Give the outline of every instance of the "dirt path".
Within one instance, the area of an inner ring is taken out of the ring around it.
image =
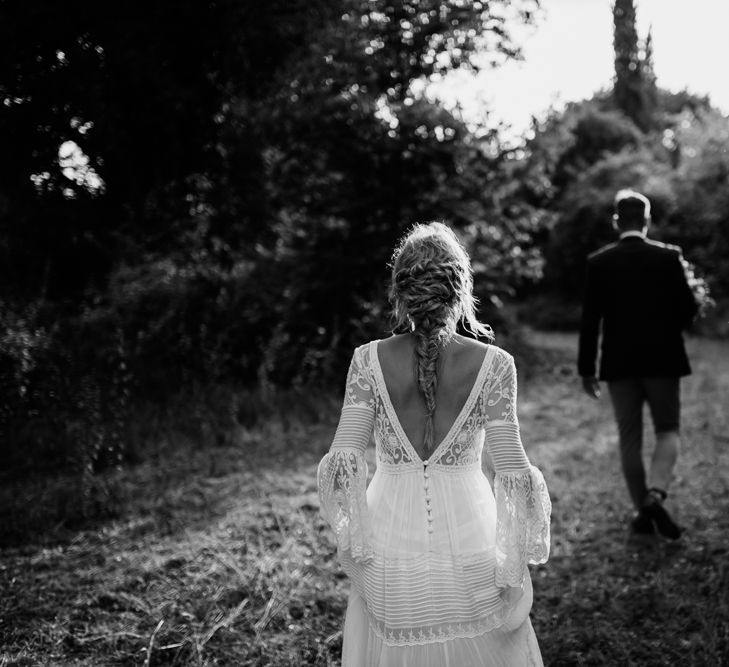
[[[316,462],[327,447],[335,425],[329,422],[314,429],[268,429],[267,434],[300,454],[261,467],[243,447],[180,453],[178,460],[140,466],[116,480],[125,493],[118,518],[63,537],[3,550],[0,566],[0,665],[336,665],[341,641],[340,627],[348,585],[335,562],[330,534],[319,518],[314,478]],[[616,441],[607,396],[597,403],[582,395],[573,368],[575,336],[534,333],[533,340],[547,360],[543,372],[520,374],[520,422],[529,457],[543,470],[554,502],[552,557],[547,565],[532,570],[535,592],[533,620],[547,665],[729,665],[729,553],[726,539],[729,522],[729,343],[693,340],[689,344],[696,373],[684,383],[684,450],[669,503],[688,532],[678,545],[628,543],[626,527],[631,512],[617,460]]]

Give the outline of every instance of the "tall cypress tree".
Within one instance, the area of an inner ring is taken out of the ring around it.
[[[650,33],[645,45],[645,55],[641,57],[636,22],[634,0],[615,0],[613,11],[614,25],[615,80],[613,93],[616,106],[632,119],[639,128],[645,131],[651,127],[653,114],[652,89],[656,86],[652,74],[652,38]]]
[[[649,122],[652,123],[657,105],[657,86],[654,65],[653,49],[652,26],[650,26],[644,44],[642,62],[643,87],[646,105],[646,109],[649,115]]]

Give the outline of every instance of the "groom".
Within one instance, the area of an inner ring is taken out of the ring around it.
[[[589,255],[579,340],[578,369],[586,393],[595,399],[601,395],[595,369],[600,329],[602,333],[599,378],[606,381],[618,427],[622,468],[633,503],[638,512],[630,526],[635,534],[653,534],[655,529],[666,538],[679,539],[681,531],[663,506],[679,451],[680,397],[680,377],[691,373],[681,331],[689,326],[697,312],[697,305],[687,281],[680,248],[647,239],[646,234],[650,221],[650,202],[641,193],[622,189],[616,194],[613,222],[620,239]],[[643,403],[649,406],[656,437],[656,444],[647,479],[642,457]]]

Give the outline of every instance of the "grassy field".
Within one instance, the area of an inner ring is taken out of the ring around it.
[[[279,419],[253,431],[240,430],[217,446],[196,447],[193,440],[105,479],[110,505],[106,518],[74,525],[64,523],[58,481],[40,480],[0,491],[6,519],[12,513],[12,540],[2,548],[0,564],[0,665],[205,665],[278,666],[339,665],[342,617],[348,585],[337,566],[331,535],[319,517],[314,471],[332,436],[337,415],[333,404],[325,419],[313,427]],[[533,620],[546,665],[729,666],[729,343],[694,339],[689,345],[695,373],[684,382],[684,449],[668,504],[687,531],[679,544],[630,542],[626,527],[631,514],[617,456],[615,435],[607,396],[597,403],[582,395],[573,368],[575,336],[560,334],[532,334],[532,342],[540,351],[539,371],[520,374],[520,416],[524,442],[532,461],[542,469],[554,500],[551,561],[532,570],[535,593]]]

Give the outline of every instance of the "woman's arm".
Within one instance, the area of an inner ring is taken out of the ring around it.
[[[335,534],[339,550],[349,550],[354,560],[365,560],[371,556],[370,526],[366,502],[367,465],[365,461],[364,454],[369,443],[374,423],[374,395],[372,383],[363,356],[363,348],[358,348],[353,355],[348,374],[343,405],[337,430],[329,452],[324,456],[319,465],[317,474],[321,514],[331,526]]]
[[[494,486],[497,509],[497,570],[496,577],[498,586],[521,586],[527,563],[544,563],[548,558],[550,546],[550,529],[551,501],[541,472],[530,463],[522,445],[517,414],[517,388],[516,369],[513,358],[506,353],[502,352],[485,387],[483,406],[487,448],[492,460],[495,473]]]

